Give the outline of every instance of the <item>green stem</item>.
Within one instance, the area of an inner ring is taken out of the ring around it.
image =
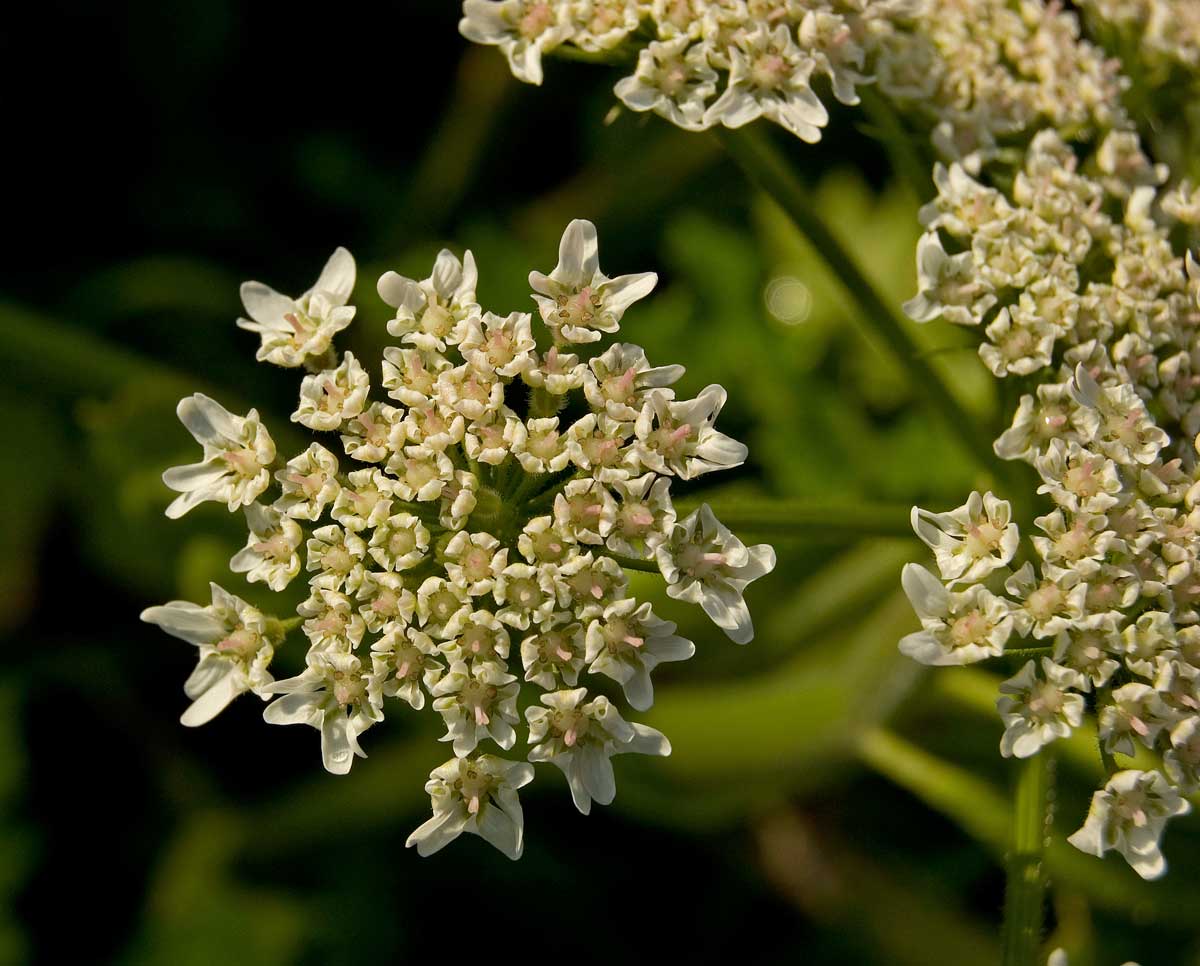
[[[862,106],[875,128],[878,138],[884,145],[890,156],[893,168],[919,202],[928,201],[932,194],[931,166],[920,155],[916,147],[917,141],[904,127],[894,107],[874,87],[864,86],[859,91]]]
[[[1044,750],[1023,762],[1016,789],[1011,844],[1007,860],[1006,894],[1003,932],[1003,966],[1038,966],[1041,941],[1044,927],[1045,885],[1043,861],[1049,818],[1048,808],[1053,767],[1049,753]]]
[[[654,560],[643,560],[636,558],[614,553],[602,554],[616,561],[619,565],[625,569],[657,574],[662,574],[657,564]]]
[[[675,507],[681,518],[706,501],[719,520],[731,529],[741,533],[759,533],[777,536],[911,536],[910,508],[906,506],[875,505],[867,503],[826,503],[803,500],[778,500],[758,498],[728,498],[709,501],[692,499],[680,501]]]
[[[1052,654],[1053,648],[1049,646],[1042,646],[1040,647],[1018,648],[1006,649],[1000,658],[1031,659]]]
[[[909,372],[913,386],[936,417],[941,420],[982,467],[999,479],[1007,477],[1007,469],[994,455],[988,434],[975,425],[907,331],[907,324],[878,292],[821,216],[820,207],[789,169],[783,157],[762,134],[749,127],[735,130],[718,129],[717,134],[725,149],[749,177],[784,210],[841,282],[847,294],[858,306],[856,317],[869,331]]]

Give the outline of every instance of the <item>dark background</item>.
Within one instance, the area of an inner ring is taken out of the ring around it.
[[[398,714],[363,739],[370,757],[342,780],[321,771],[315,734],[265,726],[249,697],[194,732],[177,725],[193,650],[136,620],[142,607],[176,597],[201,600],[209,578],[265,603],[224,571],[242,524],[210,504],[172,525],[160,470],[194,457],[172,411],[178,397],[199,389],[284,427],[295,393],[293,374],[253,364],[254,337],[235,328],[238,282],[256,277],[290,293],[305,289],[338,243],[359,257],[358,317],[349,344],[370,360],[387,341],[373,280],[388,267],[422,278],[442,244],[476,251],[484,306],[504,312],[527,305],[526,272],[553,267],[558,234],[572,217],[596,220],[608,272],[659,270],[660,291],[626,318],[625,337],[645,344],[653,360],[686,362],[685,393],[717,380],[731,390],[723,428],[751,445],[751,463],[726,485],[739,493],[954,506],[974,482],[969,464],[911,399],[904,375],[865,342],[817,256],[721,156],[715,141],[624,113],[606,126],[614,74],[584,65],[551,63],[543,89],[516,84],[498,55],[460,40],[452,0],[302,10],[298,5],[187,0],[165,4],[45,4],[13,14],[3,39],[7,243],[0,266],[1,401],[10,433],[0,461],[0,962],[359,963],[442,957],[475,963],[512,955],[606,962],[988,963],[995,960],[1003,877],[998,847],[980,827],[995,802],[946,778],[943,795],[906,792],[863,762],[854,742],[881,721],[1000,797],[1012,778],[995,751],[1000,726],[983,702],[951,693],[895,655],[895,642],[914,622],[895,585],[901,562],[920,556],[908,539],[779,539],[780,568],[750,594],[760,638],[742,650],[647,581],[636,586],[698,643],[697,660],[663,670],[656,717],[676,747],[670,761],[619,761],[617,804],[578,816],[557,773],[544,768],[526,798],[527,855],[515,865],[469,836],[427,861],[403,845],[425,815],[424,776],[446,756],[429,716]],[[1073,867],[1056,882],[1054,918],[1062,937],[1102,962],[1197,963],[1196,832],[1179,821],[1169,834],[1170,882],[1146,890],[1116,861]],[[916,199],[890,181],[886,155],[854,116],[841,113],[819,146],[780,142],[874,279],[896,300],[911,295]],[[990,380],[955,333],[920,332],[972,411],[998,425]],[[773,318],[763,295],[776,277],[800,280],[813,299],[802,320]],[[1060,833],[1079,823],[1092,778],[1082,764],[1064,763]]]

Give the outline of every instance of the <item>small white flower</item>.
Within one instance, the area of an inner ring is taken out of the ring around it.
[[[422,444],[403,447],[403,451],[395,453],[388,462],[387,469],[397,476],[393,487],[401,500],[427,502],[439,499],[446,484],[454,477],[454,465],[445,453]]]
[[[585,662],[585,637],[583,624],[577,622],[559,625],[543,625],[536,633],[523,638],[520,647],[520,654],[525,674],[525,680],[536,684],[545,690],[555,690],[563,686],[574,687]]]
[[[378,463],[386,459],[389,453],[389,438],[395,426],[404,418],[400,409],[378,401],[369,405],[354,417],[348,420],[341,426],[342,432],[341,439],[346,455],[361,462]]]
[[[379,702],[371,696],[370,677],[357,657],[348,653],[318,651],[310,653],[308,668],[298,676],[276,682],[264,689],[263,693],[281,695],[264,710],[264,721],[275,724],[308,724],[321,732],[322,756],[325,769],[334,774],[349,773],[355,756],[366,757],[358,742],[358,736],[383,717]]]
[[[497,577],[507,564],[508,549],[500,547],[500,542],[489,533],[469,533],[464,530],[457,533],[451,538],[443,553],[447,575],[450,580],[463,588],[473,597],[491,593]]]
[[[514,312],[503,318],[488,312],[477,322],[469,324],[458,347],[467,361],[477,370],[509,378],[517,376],[533,365],[536,342],[533,335],[530,313]]]
[[[359,605],[358,612],[369,631],[376,633],[395,623],[406,625],[412,620],[416,604],[415,595],[404,586],[403,576],[396,573],[364,571],[355,598]]]
[[[665,756],[671,753],[670,743],[661,733],[645,725],[628,723],[603,695],[585,702],[587,692],[585,688],[543,694],[540,699],[545,708],[531,707],[524,712],[529,725],[529,742],[534,746],[527,757],[533,762],[549,761],[562,770],[567,779],[575,805],[582,814],[589,814],[593,801],[603,805],[611,804],[615,797],[615,777],[610,759],[614,754],[635,753]]]
[[[457,632],[458,622],[471,613],[471,600],[465,587],[440,576],[430,576],[423,581],[417,591],[417,615],[424,630],[435,638],[449,639]]]
[[[717,90],[717,73],[709,66],[705,45],[693,44],[688,36],[679,36],[669,40],[652,42],[640,51],[634,74],[619,80],[614,89],[615,96],[632,110],[640,112],[652,111],[685,130],[697,131],[706,129],[711,123],[706,117],[706,106]]]
[[[685,481],[712,471],[733,468],[742,464],[747,456],[747,446],[715,430],[713,426],[727,399],[727,392],[720,385],[709,385],[694,400],[674,401],[664,392],[652,391],[636,421],[637,455],[646,467],[660,473],[673,474]]]
[[[334,455],[318,443],[313,443],[303,453],[289,461],[284,468],[276,473],[275,478],[281,483],[282,493],[272,507],[292,518],[313,521],[319,519],[325,507],[337,497],[341,487],[337,479],[338,462]]]
[[[272,591],[282,591],[300,571],[301,564],[297,549],[303,540],[302,530],[296,522],[273,509],[252,502],[244,510],[250,534],[247,545],[230,560],[230,570],[235,573],[245,573],[249,582],[264,582]]]
[[[1019,530],[1012,518],[1011,505],[988,492],[982,495],[973,490],[965,505],[944,513],[934,513],[914,506],[911,515],[912,526],[918,537],[932,549],[943,580],[970,583],[978,582],[995,570],[1008,564],[1015,554],[1019,543]]]
[[[1188,793],[1193,793],[1200,789],[1200,716],[1192,715],[1185,718],[1175,725],[1170,734],[1170,748],[1164,753],[1164,767],[1172,782]]]
[[[651,367],[642,348],[634,344],[616,343],[589,361],[584,380],[584,392],[589,404],[598,412],[602,410],[614,420],[629,422],[636,420],[650,390],[659,390],[658,395],[667,399],[673,398],[673,393],[667,388],[683,376],[685,368],[679,365]]]
[[[946,253],[937,232],[927,232],[919,242],[917,252],[918,295],[904,304],[903,311],[915,322],[928,322],[940,316],[947,322],[963,325],[978,325],[986,311],[997,302],[988,285],[975,270],[972,252],[965,252],[951,256]]]
[[[208,723],[237,696],[250,690],[263,696],[273,679],[267,668],[274,654],[272,636],[268,633],[264,614],[212,582],[211,586],[212,604],[203,607],[183,600],[145,609],[140,616],[143,621],[156,624],[169,634],[199,647],[199,662],[183,686],[185,694],[193,701],[181,718],[182,725],[193,727]]]
[[[1044,657],[1040,677],[1033,661],[1027,662],[1020,672],[1000,685],[1001,696],[997,702],[997,708],[1005,725],[1005,731],[1000,744],[1002,754],[1006,757],[1028,758],[1055,739],[1066,737],[1082,723],[1085,710],[1084,698],[1075,689],[1084,689],[1085,682],[1078,672],[1058,665]]]
[[[410,407],[428,405],[434,393],[438,374],[451,365],[450,361],[437,351],[426,351],[413,347],[399,347],[391,346],[383,349],[382,382],[390,397]]]
[[[596,480],[572,480],[556,495],[554,503],[554,518],[556,526],[575,541],[587,544],[603,544],[614,523],[616,508],[615,500],[604,485]]]
[[[402,341],[427,352],[444,352],[448,344],[455,344],[464,330],[461,323],[479,314],[479,307],[474,298],[478,275],[473,255],[468,250],[461,261],[450,251],[443,249],[437,256],[430,278],[418,282],[390,271],[381,276],[377,284],[378,294],[384,302],[396,309],[396,315],[386,326],[390,335],[402,337]],[[404,361],[416,360],[410,355]]]
[[[502,406],[500,410],[488,412],[467,425],[463,447],[468,457],[482,463],[499,467],[516,448],[522,444],[527,433],[524,422],[508,407]]]
[[[346,421],[358,416],[366,403],[369,389],[369,380],[366,372],[350,352],[345,352],[342,363],[335,369],[329,369],[305,377],[302,381],[299,406],[290,419],[314,430],[321,431],[336,430]]]
[[[582,417],[571,426],[567,434],[567,447],[572,463],[602,482],[613,482],[620,479],[627,479],[639,467],[633,449],[627,446],[633,435],[633,425],[593,412]]]
[[[345,588],[347,593],[355,593],[362,583],[367,546],[364,540],[356,534],[336,525],[329,525],[315,530],[306,545],[307,553],[307,571],[318,573],[310,582],[313,587],[337,591]]]
[[[467,519],[477,506],[477,494],[479,483],[475,475],[466,470],[455,470],[451,478],[443,485],[439,510],[439,524],[448,530],[457,531],[465,525]]]
[[[425,691],[432,692],[445,670],[445,666],[438,658],[438,648],[429,636],[416,628],[392,626],[381,638],[371,645],[371,654],[373,678],[372,685],[377,688],[382,696],[400,698],[418,712],[425,707]]]
[[[1056,580],[1045,578],[1038,581],[1032,563],[1026,562],[1017,572],[1008,577],[1004,584],[1005,590],[1022,603],[1012,611],[1016,632],[1022,635],[1031,635],[1038,640],[1053,637],[1068,627],[1078,627],[1084,615],[1088,584],[1081,580],[1076,572],[1068,572]]]
[[[492,612],[485,610],[475,610],[455,620],[454,637],[441,645],[440,650],[453,663],[464,663],[473,667],[482,663],[492,663],[506,668],[510,649],[510,637],[508,631]]]
[[[1137,741],[1149,748],[1153,748],[1160,732],[1174,723],[1177,717],[1152,687],[1139,683],[1129,683],[1111,692],[1111,703],[1104,706],[1099,713],[1098,735],[1109,753],[1119,753],[1131,757],[1135,754]]]
[[[1121,665],[1112,656],[1120,652],[1121,642],[1119,627],[1121,616],[1117,611],[1093,614],[1074,621],[1057,634],[1053,654],[1054,660],[1081,673],[1086,678],[1085,683],[1100,689],[1106,685]]]
[[[526,524],[518,538],[518,549],[528,563],[537,566],[558,567],[575,555],[575,538],[558,527],[551,516],[543,515],[532,519]]]
[[[558,604],[559,591],[553,575],[548,570],[523,563],[517,562],[508,564],[498,576],[493,594],[501,609],[496,613],[499,620],[517,629],[526,630],[532,624],[541,624],[548,620]]]
[[[465,435],[466,421],[460,413],[444,411],[442,406],[430,399],[410,408],[401,423],[394,427],[388,440],[393,452],[401,451],[408,442],[441,452],[462,441]]]
[[[530,764],[511,762],[487,754],[472,758],[454,758],[433,771],[424,789],[430,794],[433,816],[410,835],[405,845],[415,846],[422,858],[434,854],[464,832],[479,835],[512,860],[520,859],[523,849],[523,814],[516,791],[533,781],[534,771]]]
[[[326,588],[315,588],[310,596],[296,608],[299,615],[307,618],[301,627],[315,650],[348,651],[358,646],[367,628],[364,619],[356,610],[350,598],[341,592]]]
[[[441,714],[447,727],[447,733],[439,740],[452,741],[455,755],[461,758],[474,750],[480,741],[490,738],[505,750],[512,747],[517,737],[513,725],[519,721],[516,703],[519,687],[516,677],[505,672],[502,665],[492,662],[482,662],[471,667],[460,661],[452,664],[447,672],[432,689],[434,710]]]
[[[181,494],[166,508],[166,515],[173,519],[179,518],[201,502],[209,500],[226,503],[231,512],[252,503],[270,484],[270,473],[268,468],[275,458],[275,444],[253,408],[245,417],[233,416],[218,403],[203,394],[197,393],[180,401],[177,408],[178,418],[203,448],[202,462],[168,469],[163,475],[163,483]]]
[[[583,384],[587,368],[586,363],[581,362],[577,355],[564,352],[557,345],[551,347],[543,357],[535,356],[534,365],[522,373],[523,380],[529,385],[537,389],[542,389],[549,394],[561,396],[580,388]]]
[[[558,340],[573,343],[589,343],[599,340],[603,333],[616,333],[623,315],[630,305],[649,294],[657,282],[656,273],[628,275],[610,279],[599,270],[598,244],[595,226],[590,221],[574,220],[567,226],[560,244],[558,265],[548,276],[535,271],[530,273],[529,282],[542,317]]]
[[[446,411],[458,413],[468,420],[479,420],[487,414],[498,412],[504,406],[504,383],[492,371],[482,372],[470,364],[444,370],[439,373],[435,390],[439,402]]]
[[[331,510],[331,517],[348,530],[357,533],[380,526],[391,516],[393,488],[392,480],[377,469],[355,470],[348,474],[348,485],[341,489]]]
[[[902,653],[923,664],[939,666],[968,664],[1001,655],[1013,629],[1013,622],[1008,601],[991,593],[981,584],[972,585],[962,592],[951,592],[928,571],[918,564],[905,564],[902,573],[903,587],[922,625],[923,630],[907,635],[898,644]]]
[[[530,474],[545,474],[562,471],[570,461],[570,455],[567,449],[567,436],[559,431],[559,417],[533,418],[526,421],[526,434],[524,440],[514,446],[514,450],[523,470]]]
[[[1100,857],[1111,848],[1119,851],[1142,879],[1156,879],[1166,871],[1166,863],[1160,850],[1159,841],[1167,821],[1170,817],[1189,813],[1192,806],[1156,771],[1125,770],[1117,773],[1110,778],[1104,789],[1095,793],[1084,825],[1067,840],[1081,851]]]
[[[635,600],[629,599],[615,603],[606,608],[602,619],[593,620],[586,632],[586,658],[589,672],[606,675],[620,684],[631,707],[640,711],[648,710],[653,702],[653,689],[649,674],[659,663],[687,660],[696,653],[693,643],[675,634],[676,624],[655,617],[648,602],[640,604]]]
[[[668,583],[667,592],[670,597],[700,604],[708,616],[735,642],[743,644],[753,639],[753,624],[743,597],[745,586],[775,569],[776,557],[774,549],[766,544],[747,547],[717,519],[707,504],[702,504],[700,508],[674,526],[668,539],[656,548],[656,560]]]
[[[628,596],[628,579],[620,564],[608,556],[594,556],[590,551],[572,555],[558,570],[557,577],[562,589],[560,604],[568,609],[581,621],[589,621],[600,616],[609,605]]]
[[[368,549],[370,556],[385,570],[398,572],[410,569],[425,559],[430,540],[430,533],[418,518],[409,513],[398,513],[380,523],[372,533]]]
[[[731,128],[740,127],[760,117],[765,117],[782,126],[805,142],[814,143],[820,140],[821,130],[828,122],[828,112],[810,87],[810,79],[817,62],[796,44],[791,30],[783,23],[771,30],[766,23],[758,23],[751,30],[739,32],[728,52],[730,68],[726,89],[708,109],[704,119],[707,124],[719,123]]]
[[[329,350],[333,336],[351,323],[356,310],[347,304],[354,287],[356,273],[354,259],[346,249],[338,247],[326,263],[314,287],[296,299],[281,294],[262,283],[251,281],[241,285],[241,298],[250,319],[238,318],[238,327],[261,334],[262,343],[256,355],[256,359],[287,367],[304,365],[308,359],[322,356]]]
[[[1116,465],[1111,459],[1082,447],[1077,443],[1054,439],[1043,454],[1035,460],[1034,464],[1045,483],[1038,488],[1038,493],[1046,493],[1060,506],[1072,511],[1093,514],[1103,513],[1118,503],[1123,487]]]
[[[496,46],[507,59],[513,75],[523,82],[540,85],[543,78],[542,55],[570,39],[571,31],[565,19],[565,6],[550,0],[464,0],[462,17],[458,30],[467,39],[480,44]]]
[[[676,518],[676,513],[669,494],[670,480],[650,472],[638,478],[613,481],[612,489],[619,501],[613,515],[613,523],[606,539],[606,547],[612,552],[637,557],[652,557],[655,551],[672,531]]]

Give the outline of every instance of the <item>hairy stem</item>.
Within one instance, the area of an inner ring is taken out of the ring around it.
[[[1041,941],[1044,925],[1045,883],[1043,860],[1049,817],[1050,789],[1053,778],[1053,761],[1044,749],[1022,763],[1016,787],[1011,842],[1006,865],[1006,893],[1003,932],[1003,966],[1038,966]]]
[[[838,278],[859,310],[856,317],[879,343],[907,369],[914,387],[936,418],[940,419],[982,467],[1000,480],[1008,477],[1007,469],[993,453],[989,433],[974,424],[907,331],[907,324],[877,291],[822,217],[819,206],[789,169],[783,157],[763,135],[748,127],[736,130],[718,129],[717,135],[730,155],[750,178],[784,210]]]

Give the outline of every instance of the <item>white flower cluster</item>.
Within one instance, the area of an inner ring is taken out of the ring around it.
[[[543,55],[567,44],[582,55],[617,58],[637,52],[634,72],[617,83],[614,94],[633,111],[653,111],[686,130],[704,130],[720,124],[734,129],[764,116],[808,143],[818,141],[830,115],[812,86],[817,77],[828,83],[835,99],[850,106],[859,102],[856,86],[871,81],[872,53],[896,22],[907,18],[921,0],[568,0],[465,0],[460,30],[469,41],[499,46],[519,80],[541,84]]]
[[[924,628],[901,643],[904,652],[928,664],[963,664],[1002,655],[1013,638],[1039,656],[1003,685],[998,707],[1005,724],[1001,753],[1025,758],[1079,726],[1087,710],[1095,712],[1105,756],[1133,757],[1141,748],[1162,756],[1162,771],[1118,770],[1095,796],[1087,822],[1070,840],[1086,852],[1120,851],[1143,877],[1157,876],[1166,868],[1157,844],[1166,818],[1189,811],[1184,795],[1200,790],[1200,476],[1194,439],[1200,422],[1200,270],[1172,247],[1171,227],[1195,205],[1187,185],[1160,192],[1168,172],[1145,157],[1134,134],[1111,132],[1085,161],[1051,129],[1036,136],[1009,194],[984,185],[956,166],[936,172],[940,195],[922,213],[928,231],[919,248],[920,294],[906,306],[913,317],[983,326],[982,359],[997,376],[1017,379],[1025,389],[1010,427],[994,443],[997,455],[1033,465],[1050,504],[1023,560],[1009,505],[988,493],[947,514],[913,510],[916,533],[933,549],[941,579],[911,563],[903,581]]]
[[[1200,6],[1193,0],[1081,0],[1080,5],[1090,22],[1104,25],[1136,38],[1139,62],[1150,67],[1179,67],[1186,71],[1193,71],[1200,66]]]
[[[389,401],[371,399],[368,373],[349,351],[337,358],[329,340],[353,316],[354,261],[339,248],[312,291],[295,300],[252,282],[241,291],[265,361],[308,368],[292,420],[318,433],[338,435],[344,456],[318,441],[283,464],[254,411],[240,419],[199,393],[180,402],[178,415],[204,449],[203,462],[166,472],[165,483],[182,494],[167,511],[176,517],[206,499],[244,508],[250,536],[230,568],[278,592],[305,570],[311,592],[289,623],[270,618],[214,584],[209,607],[179,601],[144,611],[143,618],[200,647],[200,663],[184,689],[194,701],[182,721],[200,725],[248,690],[270,701],[263,718],[275,724],[306,724],[320,730],[324,766],[333,773],[349,772],[363,732],[383,719],[389,698],[441,715],[455,755],[427,783],[435,815],[408,839],[426,856],[466,831],[479,834],[513,859],[522,852],[523,819],[516,791],[533,779],[533,767],[483,753],[486,743],[512,750],[523,708],[532,762],[551,762],[564,772],[579,811],[614,800],[613,754],[669,754],[668,739],[650,727],[625,720],[605,689],[644,712],[654,701],[650,674],[658,664],[690,658],[695,646],[630,593],[625,568],[661,572],[669,596],[698,603],[731,639],[744,644],[754,636],[743,588],[773,568],[776,556],[768,545],[747,547],[704,506],[680,521],[672,504],[670,482],[741,465],[747,450],[713,427],[726,393],[711,385],[692,400],[678,400],[670,387],[683,373],[682,366],[652,367],[636,344],[597,344],[657,282],[653,273],[609,278],[600,272],[595,228],[583,220],[567,226],[554,272],[529,276],[542,326],[527,312],[496,316],[477,305],[475,260],[440,252],[430,277],[418,282],[388,271],[378,282],[379,296],[394,309],[380,376]],[[310,644],[303,673],[275,681],[267,668],[289,625],[300,624]]]
[[[614,61],[637,60],[632,74],[617,82],[614,94],[633,111],[653,111],[686,130],[704,130],[720,124],[734,129],[764,116],[808,143],[818,141],[830,116],[815,88],[825,85],[841,104],[858,105],[860,86],[876,82],[887,98],[931,120],[933,143],[943,156],[976,171],[1004,139],[1037,126],[1102,129],[1127,124],[1119,99],[1124,86],[1116,63],[1081,38],[1077,16],[1037,0],[598,0],[465,0],[460,32],[471,41],[500,47],[517,78],[536,85],[542,82],[542,55],[566,46],[578,56]]]
[[[1031,0],[922,0],[912,29],[893,31],[882,38],[875,59],[880,89],[898,105],[926,116],[933,125],[932,142],[940,156],[975,172],[1016,136],[1048,126],[1065,131],[1090,131],[1129,126],[1120,98],[1126,86],[1119,63],[1080,37],[1078,17],[1058,4]]]

